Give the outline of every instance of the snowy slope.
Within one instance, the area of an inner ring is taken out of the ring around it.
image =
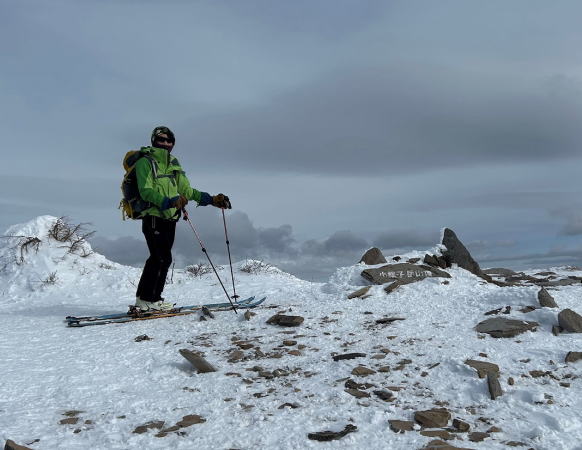
[[[506,441],[519,441],[535,449],[581,449],[582,436],[582,362],[564,364],[567,351],[582,351],[580,334],[551,335],[557,311],[543,308],[527,314],[516,312],[520,306],[536,305],[537,287],[496,287],[459,268],[450,269],[449,285],[437,277],[402,287],[387,296],[380,286],[372,286],[370,298],[347,300],[347,294],[367,283],[359,275],[363,265],[339,268],[327,284],[306,282],[274,269],[248,274],[234,267],[238,295],[268,295],[267,302],[249,322],[231,312],[216,313],[216,319],[200,322],[197,315],[80,329],[67,328],[62,320],[66,315],[99,314],[122,311],[132,302],[140,270],[108,261],[86,248],[71,254],[62,244],[46,237],[55,219],[44,215],[24,225],[14,226],[5,234],[40,238],[39,249],[20,254],[21,238],[4,238],[0,244],[0,328],[3,334],[0,343],[0,440],[10,439],[36,449],[154,449],[158,448],[199,449],[291,449],[316,448],[417,449],[433,439],[412,430],[398,435],[389,429],[388,419],[412,420],[415,411],[441,406],[471,425],[471,431],[487,431],[493,426],[503,429],[481,442],[469,442],[467,433],[458,433],[450,445],[479,449],[507,449]],[[164,294],[179,304],[224,301],[224,295],[212,274],[195,277],[184,271],[176,271]],[[473,329],[487,311],[509,305],[514,309],[509,317],[540,322],[539,330],[504,340],[477,334]],[[485,381],[463,362],[470,358],[499,364],[504,395],[491,401]],[[582,313],[582,284],[551,290],[559,306]],[[200,351],[219,371],[197,375],[177,351],[183,348]],[[161,420],[167,429],[189,415],[199,415],[206,421],[158,435],[159,429],[134,434],[135,427]],[[307,438],[308,433],[326,430],[340,431],[349,423],[359,429],[337,441],[319,442]],[[305,317],[304,323],[297,328],[284,328],[264,323],[277,311]],[[370,397],[359,399],[345,392],[345,379],[374,384]],[[334,362],[332,355],[352,352],[366,353],[364,358]],[[392,389],[395,399],[387,403],[372,393],[376,389]],[[360,364],[377,371],[366,378],[350,374]],[[375,324],[375,320],[388,316],[406,319],[387,325]],[[529,370],[551,371],[554,377],[529,377]],[[221,270],[221,275],[230,287],[229,270]],[[146,334],[151,340],[135,341],[135,337]],[[269,377],[274,369],[282,369],[278,377]],[[516,380],[512,387],[506,383],[509,376]]]

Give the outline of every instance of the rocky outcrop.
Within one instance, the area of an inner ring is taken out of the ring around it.
[[[558,306],[554,299],[545,288],[542,288],[538,293],[538,300],[539,302],[542,307],[554,308],[558,308]]]
[[[455,264],[462,268],[463,268],[480,277],[484,277],[485,274],[466,248],[451,229],[445,227],[442,243],[447,249],[443,252],[443,256],[448,266]]]

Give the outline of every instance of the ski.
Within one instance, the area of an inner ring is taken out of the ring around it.
[[[87,316],[83,317],[67,316],[66,320],[68,327],[82,327],[96,325],[102,325],[114,323],[125,323],[140,320],[146,320],[187,315],[198,312],[204,307],[211,311],[225,311],[232,310],[232,306],[227,302],[202,305],[195,305],[180,307],[169,311],[161,312],[146,312],[138,316],[130,315],[126,313],[96,316]],[[254,300],[254,296],[241,301],[236,304],[237,309],[251,309],[257,307],[265,301],[266,296],[259,300]]]
[[[64,321],[93,321],[115,319],[119,318],[134,317],[127,313],[115,313],[111,314],[92,316],[67,316]],[[231,305],[227,302],[218,303],[199,305],[190,305],[186,306],[178,307],[169,312],[176,312],[186,310],[197,310],[205,306],[209,308],[217,308],[229,306]],[[248,303],[253,301],[255,297],[252,296],[238,302],[238,304],[243,304]]]

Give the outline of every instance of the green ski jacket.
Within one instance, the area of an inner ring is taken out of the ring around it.
[[[178,219],[177,209],[170,207],[171,201],[181,195],[185,197],[190,201],[195,200],[201,207],[212,203],[212,198],[208,193],[199,191],[191,187],[188,179],[178,160],[165,149],[153,147],[142,147],[141,151],[144,156],[138,160],[135,166],[138,189],[143,200],[149,202],[154,205],[142,213],[142,217],[148,215],[168,219]],[[152,159],[156,170],[152,166]]]

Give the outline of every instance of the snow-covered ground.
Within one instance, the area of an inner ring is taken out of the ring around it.
[[[36,236],[42,241],[19,250],[24,238],[4,238],[0,243],[0,437],[37,449],[252,449],[352,448],[381,449],[419,449],[433,439],[413,430],[399,435],[390,430],[389,419],[413,420],[414,411],[443,407],[478,431],[501,428],[482,442],[470,442],[467,433],[457,433],[452,446],[480,449],[507,449],[507,441],[520,441],[529,449],[582,449],[582,363],[563,363],[567,351],[582,351],[581,334],[552,335],[551,327],[557,323],[557,310],[542,308],[528,314],[517,312],[520,306],[537,305],[537,286],[497,287],[459,268],[448,269],[452,277],[447,285],[438,277],[401,287],[387,296],[379,285],[371,287],[369,298],[347,300],[347,294],[368,283],[359,275],[364,266],[339,267],[328,283],[310,283],[270,267],[252,275],[241,271],[241,262],[234,267],[238,295],[268,297],[249,322],[230,311],[217,313],[214,320],[200,321],[198,315],[83,328],[67,328],[62,320],[67,315],[102,314],[123,311],[132,303],[140,270],[110,262],[100,255],[78,256],[90,252],[86,244],[72,254],[62,244],[46,236],[55,219],[44,215],[24,225],[12,227],[5,235]],[[225,296],[212,273],[196,277],[180,269],[163,294],[180,305],[224,301]],[[497,339],[476,333],[473,328],[489,310],[512,305],[511,318],[538,321],[538,332],[529,332],[513,338]],[[486,382],[463,362],[470,358],[499,364],[504,395],[491,401]],[[582,284],[551,289],[558,306],[582,313]],[[177,350],[184,348],[201,352],[219,371],[198,375]],[[189,415],[199,415],[206,421],[160,434],[161,428],[134,434],[136,427],[161,420],[165,430]],[[327,430],[340,431],[350,423],[358,430],[330,443],[308,440],[308,433]],[[290,329],[265,323],[277,311],[306,318],[302,325]],[[374,384],[369,397],[358,399],[344,391],[346,379]],[[332,355],[350,352],[366,353],[365,357],[334,362]],[[396,398],[386,403],[371,392],[380,389],[390,390]],[[350,374],[360,364],[376,372],[365,377]],[[528,375],[530,370],[551,371],[552,376],[535,378]],[[382,317],[405,318],[388,325],[375,324]],[[230,270],[219,271],[230,287]],[[135,341],[135,337],[146,334],[151,340]],[[510,376],[516,381],[512,387],[506,382]],[[269,377],[276,368],[281,376]]]

